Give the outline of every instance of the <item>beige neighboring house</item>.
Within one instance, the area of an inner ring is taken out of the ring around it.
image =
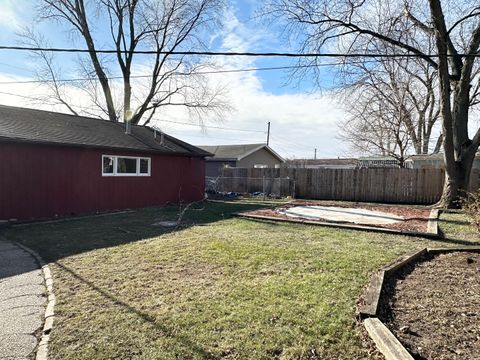
[[[290,168],[301,168],[324,169],[356,169],[358,161],[356,158],[333,158],[327,159],[323,159],[295,159],[287,160],[284,166]]]
[[[206,177],[215,177],[220,176],[222,167],[262,168],[279,168],[285,161],[284,159],[266,144],[243,144],[241,145],[226,145],[198,146],[198,147],[214,155],[214,156],[206,158]]]
[[[444,161],[444,157],[443,153],[435,153],[437,154],[419,155],[413,155],[406,160],[405,164],[407,168],[418,169],[432,169],[437,168],[444,169],[445,167]],[[480,154],[477,154],[473,163],[472,169],[476,170],[480,170]]]

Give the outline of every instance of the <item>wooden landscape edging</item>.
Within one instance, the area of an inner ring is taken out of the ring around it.
[[[423,249],[418,251],[414,251],[403,256],[399,258],[394,262],[382,268],[383,271],[385,271],[386,275],[389,276],[393,274],[398,270],[403,267],[408,265],[425,255],[428,251],[428,249]]]
[[[369,318],[364,321],[364,325],[369,335],[375,343],[380,352],[384,355],[387,360],[414,360],[414,359],[401,343],[381,321],[377,318]]]
[[[399,258],[391,264],[384,267],[373,275],[363,297],[363,303],[359,306],[358,311],[360,318],[375,317],[378,315],[378,307],[383,286],[385,279],[392,275],[402,267],[410,264],[426,254],[428,249],[424,248],[405,255]]]
[[[358,311],[360,318],[364,318],[373,317],[377,316],[379,302],[384,280],[385,274],[385,270],[380,270],[372,275],[370,282],[366,289],[362,298],[364,302],[359,306]]]
[[[453,252],[476,252],[480,253],[480,246],[462,246],[464,247],[446,248],[426,248],[412,252],[401,257],[389,265],[382,267],[381,270],[373,274],[369,283],[362,297],[362,303],[358,307],[358,316],[362,320],[366,330],[380,352],[385,356],[386,360],[413,360],[412,356],[395,336],[378,317],[380,299],[385,280],[392,276],[402,268],[411,264],[417,261],[427,254],[435,256],[439,254]]]
[[[439,235],[438,218],[439,220],[440,210],[438,209],[432,209],[428,220],[427,228],[427,232],[438,236]]]
[[[456,252],[471,252],[480,253],[480,246],[462,246],[464,247],[446,248],[428,248],[427,250],[429,254],[435,255],[443,253]]]
[[[233,213],[233,216],[256,220],[263,220],[281,222],[285,222],[318,226],[321,226],[337,228],[342,228],[354,230],[388,233],[411,236],[434,238],[439,238],[438,228],[436,232],[420,232],[385,228],[362,225],[343,223],[328,222],[322,221],[304,220],[293,218],[283,218],[272,216],[251,214],[243,212],[238,213]]]

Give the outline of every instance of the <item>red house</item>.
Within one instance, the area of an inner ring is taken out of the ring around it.
[[[212,154],[146,126],[131,126],[131,134],[125,134],[125,124],[66,114],[0,105],[0,220],[15,219],[22,220],[132,208],[148,207],[172,202],[201,200],[204,195],[204,157]]]

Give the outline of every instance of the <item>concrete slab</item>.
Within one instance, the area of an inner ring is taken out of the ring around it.
[[[43,316],[41,316],[46,309],[42,306],[31,306],[23,307],[15,306],[0,314],[0,323],[3,324],[1,331],[2,334],[6,335],[27,333],[32,334],[43,325]]]
[[[45,306],[46,300],[44,296],[38,295],[22,295],[24,296],[13,297],[6,300],[0,300],[0,311],[5,312],[12,308],[16,307],[39,306]]]
[[[323,220],[335,222],[343,222],[367,225],[385,225],[398,223],[404,221],[403,217],[384,212],[357,208],[328,207],[324,206],[296,206],[281,210],[279,212],[290,217],[301,218],[312,220]]]
[[[30,334],[12,334],[0,336],[0,358],[5,359],[13,359],[17,360],[24,359],[28,359],[29,355],[34,351],[37,343],[36,337]],[[15,355],[8,355],[13,354]]]
[[[16,286],[12,287],[7,290],[3,291],[1,299],[6,300],[27,295],[44,295],[45,293],[45,289],[46,289],[44,285],[32,284],[26,284],[28,285]]]
[[[0,293],[8,289],[13,287],[17,287],[25,285],[42,285],[44,282],[43,275],[41,270],[36,269],[36,270],[26,272],[21,274],[8,277],[4,279],[0,280]]]
[[[42,270],[36,260],[29,253],[9,242],[0,241],[0,359],[26,359],[31,357],[37,345],[36,333],[43,327],[46,302],[46,289]]]

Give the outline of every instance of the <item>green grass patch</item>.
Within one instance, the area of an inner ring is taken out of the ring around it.
[[[176,219],[178,206],[137,210],[132,213],[10,228],[5,234],[10,240],[18,241],[38,251],[51,265],[57,299],[55,323],[50,342],[51,358],[56,359],[355,359],[368,358],[361,345],[361,335],[354,316],[355,303],[372,273],[405,252],[426,247],[442,247],[474,243],[477,239],[462,214],[445,214],[440,225],[448,238],[440,241],[405,236],[283,223],[256,222],[232,217],[231,213],[278,204],[269,202],[237,201],[226,204],[210,203],[189,210],[185,216],[186,226],[182,230],[173,231],[151,226],[155,221]]]

